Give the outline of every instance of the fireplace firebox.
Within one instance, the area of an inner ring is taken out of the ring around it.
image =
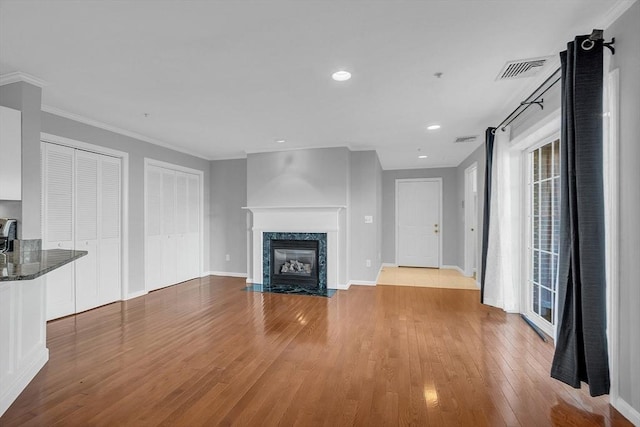
[[[319,288],[319,269],[318,267],[319,245],[317,240],[279,240],[275,239],[271,240],[270,273],[270,285],[293,285],[306,288]]]

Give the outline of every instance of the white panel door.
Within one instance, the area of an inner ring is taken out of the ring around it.
[[[107,156],[101,156],[99,166],[99,187],[100,191],[99,208],[99,260],[98,264],[99,276],[99,292],[100,306],[122,299],[121,280],[121,159]]]
[[[440,187],[440,181],[430,180],[397,180],[397,219],[397,262],[400,266],[423,267],[431,267],[438,268],[440,264],[440,232],[441,228],[440,211],[441,200]]]
[[[74,214],[73,205],[74,183],[74,149],[51,144],[43,144],[42,153],[43,177],[43,249],[74,249]],[[46,275],[47,299],[47,320],[53,319],[75,313],[75,299],[74,268],[73,264],[68,264],[51,272]]]
[[[87,255],[74,262],[76,273],[75,279],[76,297],[76,311],[81,312],[100,305],[98,280],[99,276],[98,267],[99,256],[98,251],[98,168],[99,158],[97,154],[76,150],[75,197],[75,249],[87,251]]]

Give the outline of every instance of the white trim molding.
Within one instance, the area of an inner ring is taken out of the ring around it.
[[[143,296],[148,294],[149,293],[145,290],[140,291],[134,292],[133,292],[126,295],[124,299],[125,300],[129,300]]]
[[[18,82],[24,82],[42,88],[47,86],[47,82],[34,76],[19,71],[1,75],[0,76],[0,86]]]
[[[466,277],[463,269],[456,265],[441,265],[440,269],[445,269],[458,271],[460,274]]]
[[[375,286],[377,285],[376,281],[371,281],[355,280],[351,280],[347,283],[346,288],[348,289],[351,285],[366,286]]]
[[[131,131],[121,128],[93,119],[77,114],[66,111],[58,108],[43,104],[41,107],[41,111],[72,120],[81,123],[115,133],[148,143],[203,159],[208,160],[212,160],[201,153],[194,152],[184,148]]]
[[[214,271],[210,271],[203,273],[202,277],[206,277],[211,275],[216,276],[228,277],[243,278],[247,279],[247,273],[234,272]]]

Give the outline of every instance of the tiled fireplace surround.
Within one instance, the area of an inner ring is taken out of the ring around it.
[[[326,283],[326,289],[346,289],[346,214],[344,206],[299,206],[295,207],[247,207],[252,213],[252,236],[250,259],[251,273],[246,281],[256,283],[263,283],[265,260],[265,232],[267,238],[273,238],[281,233],[295,233],[294,239],[307,239],[316,235],[326,235]]]

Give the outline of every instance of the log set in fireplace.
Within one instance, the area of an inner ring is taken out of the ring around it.
[[[307,288],[316,288],[319,286],[318,273],[318,240],[271,240],[270,275],[270,281],[271,285],[294,285]]]

